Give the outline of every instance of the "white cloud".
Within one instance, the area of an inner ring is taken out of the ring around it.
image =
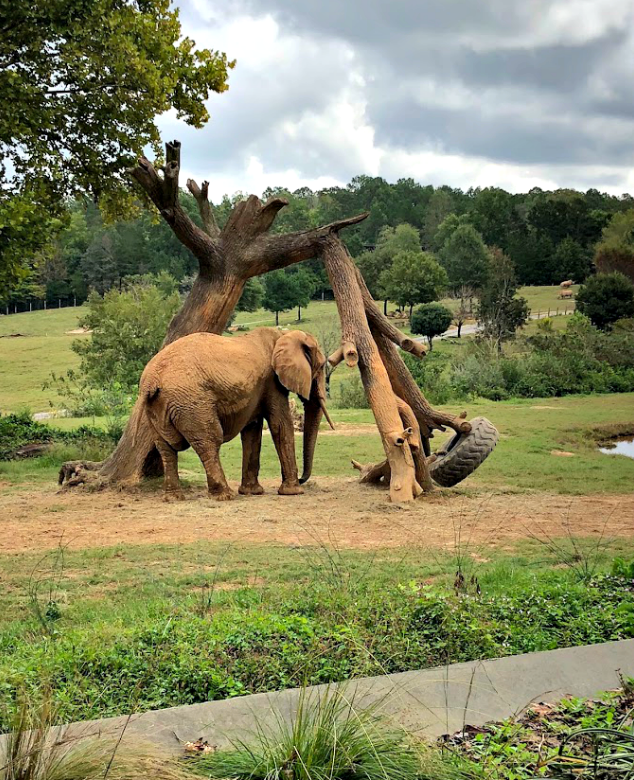
[[[165,137],[179,137],[183,143],[183,165],[195,179],[209,178],[213,197],[238,191],[260,192],[268,186],[320,188],[348,182],[355,174],[381,175],[390,180],[409,176],[426,183],[460,186],[500,186],[513,191],[564,186],[595,187],[619,193],[634,186],[629,166],[634,160],[634,101],[630,89],[631,67],[634,63],[634,6],[630,0],[430,0],[368,0],[363,17],[353,2],[300,0],[181,0],[184,31],[200,45],[222,50],[237,61],[228,93],[210,98],[211,121],[203,130],[192,130],[169,114],[160,120]]]

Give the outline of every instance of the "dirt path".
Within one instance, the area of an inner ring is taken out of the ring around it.
[[[438,548],[453,547],[458,530],[464,544],[505,547],[520,539],[535,535],[565,536],[567,526],[574,535],[605,535],[634,538],[634,495],[578,497],[541,494],[503,494],[470,496],[443,490],[433,497],[405,505],[391,505],[384,490],[361,486],[352,478],[318,478],[300,497],[279,497],[275,492],[278,483],[264,482],[267,494],[261,497],[239,497],[231,502],[220,503],[207,499],[202,488],[189,491],[186,502],[163,503],[160,493],[57,493],[52,487],[21,491],[3,491],[0,483],[0,553],[11,553],[54,548],[62,538],[73,549],[121,544],[187,543],[202,539],[262,543],[307,544],[319,541],[354,548],[390,547],[412,545]]]

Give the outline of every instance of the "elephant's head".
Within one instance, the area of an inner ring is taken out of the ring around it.
[[[303,473],[299,483],[304,483],[310,478],[316,441],[322,414],[324,414],[330,426],[334,428],[326,408],[325,375],[324,368],[326,360],[319,347],[317,340],[311,335],[302,331],[291,331],[279,337],[273,350],[272,361],[273,369],[282,385],[299,396],[304,404],[305,412],[304,418]]]

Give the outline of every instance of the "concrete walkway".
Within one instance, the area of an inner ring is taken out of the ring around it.
[[[591,696],[619,685],[617,670],[634,677],[634,639],[591,646],[571,648],[390,675],[376,678],[363,678],[344,685],[345,694],[353,699],[356,709],[378,704],[380,712],[416,735],[432,738],[461,729],[465,724],[480,725],[490,720],[501,720],[517,714],[533,702],[541,700],[553,702],[566,695]],[[78,735],[98,733],[118,736],[124,731],[123,741],[152,743],[168,751],[180,752],[182,741],[194,741],[200,737],[217,746],[226,745],[231,738],[249,738],[258,723],[276,725],[275,714],[289,720],[297,707],[299,691],[295,689],[269,694],[261,694],[221,701],[178,707],[126,717],[73,725],[73,732]],[[312,696],[325,689],[321,686],[309,689]]]

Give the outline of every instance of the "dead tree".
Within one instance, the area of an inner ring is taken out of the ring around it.
[[[432,430],[447,425],[458,431],[468,431],[468,424],[460,418],[435,412],[428,404],[399,355],[397,347],[420,357],[425,353],[422,345],[398,332],[376,306],[362,278],[337,235],[341,229],[366,219],[365,213],[310,230],[277,236],[268,232],[286,199],[273,198],[264,204],[254,195],[236,205],[222,230],[218,227],[208,196],[208,182],[199,187],[192,179],[186,182],[199,207],[203,228],[196,226],[179,202],[180,142],[166,144],[166,164],[157,170],[145,157],[130,172],[180,240],[198,260],[199,272],[191,291],[170,324],[163,345],[194,332],[222,333],[237,303],[247,279],[322,255],[334,291],[342,326],[342,348],[329,359],[333,365],[345,359],[349,366],[359,364],[362,380],[379,428],[387,459],[377,470],[389,476],[391,498],[397,501],[410,500],[431,486],[426,460]],[[77,461],[63,464],[59,481],[70,487],[86,483],[118,485],[134,484],[144,477],[160,474],[161,465],[147,420],[136,421],[141,411],[137,403],[115,452],[103,463]]]

